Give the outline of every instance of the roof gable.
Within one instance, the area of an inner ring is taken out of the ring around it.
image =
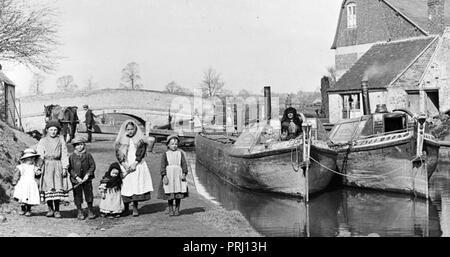
[[[411,20],[421,29],[428,32],[428,11],[427,0],[382,0],[389,4],[398,11],[405,15],[405,16]],[[444,9],[444,14],[445,24],[448,25],[450,24],[450,6],[446,5]]]
[[[16,85],[4,74],[2,70],[0,70],[0,81],[5,83],[6,84],[14,86]]]
[[[368,78],[369,89],[383,89],[388,86],[399,76],[424,52],[437,37],[432,35],[431,37],[422,37],[411,39],[386,43],[380,43],[373,46],[339,79],[334,87],[329,89],[328,92],[349,91],[361,89],[361,81],[366,74]]]

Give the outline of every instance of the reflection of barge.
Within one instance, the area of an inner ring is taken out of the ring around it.
[[[410,112],[400,110],[388,113],[385,105],[378,105],[376,113],[370,114],[367,90],[367,83],[363,82],[364,116],[357,118],[339,121],[329,134],[334,147],[339,153],[338,166],[345,175],[344,181],[346,185],[390,191],[404,192],[427,197],[428,193],[428,181],[438,165],[439,144],[431,134],[427,133],[425,117],[413,116]]]
[[[263,235],[280,237],[289,236],[297,237],[310,236],[315,237],[354,236],[402,236],[406,237],[417,236],[441,236],[441,230],[437,208],[421,198],[415,198],[408,195],[351,188],[338,189],[317,194],[311,197],[307,207],[304,201],[299,201],[294,198],[271,194],[256,192],[237,188],[226,183],[197,162],[195,172],[199,180],[197,186],[202,185],[211,197],[222,205],[226,210],[237,210],[241,212],[255,229]]]

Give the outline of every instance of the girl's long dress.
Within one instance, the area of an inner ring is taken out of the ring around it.
[[[68,159],[67,148],[63,138],[58,136],[54,138],[47,136],[40,140],[37,146],[37,151],[44,160],[43,174],[41,177],[40,186],[42,187],[39,189],[45,193],[45,201],[56,200],[61,200],[68,201],[68,193],[66,192],[68,188],[68,176],[63,179],[63,169],[68,167],[69,163]]]
[[[124,205],[121,194],[121,190],[116,188],[108,188],[106,189],[105,198],[101,199],[99,207],[101,212],[107,214],[118,214],[122,212],[124,208]]]
[[[150,199],[150,193],[153,189],[152,180],[149,169],[144,159],[142,159],[140,163],[136,166],[136,170],[128,174],[123,180],[121,191],[122,196],[125,203],[132,201],[142,201]],[[130,140],[127,155],[127,162],[130,166],[135,160],[136,158],[136,146],[132,140]]]
[[[26,164],[21,164],[16,167],[20,173],[20,178],[15,188],[13,196],[15,198],[21,203],[32,205],[40,205],[40,199],[38,186],[35,179],[35,174],[34,165]]]
[[[166,167],[167,177],[169,182],[168,185],[163,185],[164,190],[165,194],[182,193],[187,193],[187,182],[180,180],[183,174],[181,164],[181,151],[167,151],[166,153],[168,164]]]

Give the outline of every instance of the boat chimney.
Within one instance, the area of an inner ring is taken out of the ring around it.
[[[362,95],[363,107],[363,115],[369,115],[370,113],[369,93],[368,90],[368,78],[365,74],[361,82]]]
[[[265,106],[266,112],[266,117],[265,117],[267,121],[271,120],[271,93],[270,86],[265,86],[264,89]]]

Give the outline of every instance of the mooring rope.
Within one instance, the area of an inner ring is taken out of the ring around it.
[[[362,178],[373,178],[386,177],[386,176],[396,172],[399,170],[404,168],[405,167],[400,167],[391,171],[382,174],[372,175],[366,175],[362,174],[358,175],[353,175],[345,174],[341,172],[337,171],[327,167],[312,157],[310,157],[310,159],[318,164],[325,169],[334,173],[345,177]],[[420,158],[422,163],[424,162],[424,161],[421,156]],[[412,159],[408,161],[411,161],[415,159]]]

